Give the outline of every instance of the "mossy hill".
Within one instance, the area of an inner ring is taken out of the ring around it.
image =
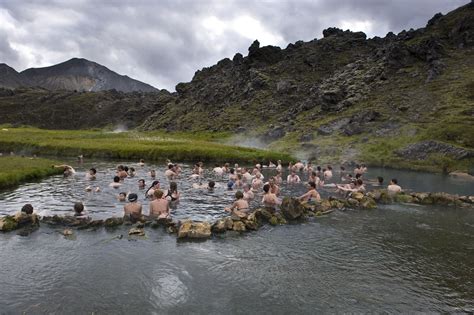
[[[101,128],[122,123],[129,127],[145,130],[186,131],[229,131],[237,134],[236,141],[254,135],[273,149],[284,150],[305,158],[317,159],[319,163],[364,161],[374,165],[385,165],[442,171],[469,170],[474,164],[474,8],[472,2],[445,15],[437,14],[423,28],[367,39],[365,33],[329,28],[323,32],[324,37],[307,42],[300,41],[290,44],[284,49],[271,46],[260,47],[257,40],[250,46],[248,56],[237,54],[231,59],[223,59],[214,66],[197,71],[191,82],[177,84],[175,93],[121,93],[115,92],[81,93],[28,89],[4,90],[0,96],[1,123],[24,124],[48,128]]]

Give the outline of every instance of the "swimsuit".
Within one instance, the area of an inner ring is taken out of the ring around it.
[[[166,197],[170,197],[171,199],[171,201],[175,201],[178,199],[176,198],[175,198],[171,195],[174,194],[170,191],[168,191],[167,196],[166,194],[165,199]]]

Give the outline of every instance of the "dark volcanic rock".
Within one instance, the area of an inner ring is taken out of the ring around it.
[[[277,126],[270,130],[263,136],[264,140],[268,141],[272,141],[277,140],[285,136],[286,132],[283,126]]]
[[[427,140],[410,145],[396,152],[396,154],[402,157],[407,159],[420,160],[427,158],[429,154],[433,153],[437,153],[442,155],[449,156],[457,160],[474,157],[474,151],[458,147],[448,144],[436,141],[431,140]]]

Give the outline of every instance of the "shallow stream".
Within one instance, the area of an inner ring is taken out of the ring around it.
[[[0,234],[0,313],[152,313],[277,313],[358,312],[474,312],[474,210],[400,204],[383,206],[371,211],[357,210],[335,211],[329,216],[312,219],[305,223],[275,227],[265,226],[258,231],[240,235],[228,234],[203,242],[182,242],[160,230],[146,229],[146,238],[128,238],[126,226],[113,231],[76,231],[73,237],[67,238],[54,229],[44,226],[26,238],[13,233]],[[143,178],[152,183],[147,173],[151,168],[158,170],[158,177],[166,189],[168,185],[163,175],[164,165],[145,166],[134,179],[127,179],[120,190],[108,188],[116,162],[94,161],[77,168],[76,177],[67,179],[56,176],[0,193],[0,216],[15,212],[29,201],[42,214],[70,214],[73,202],[82,200],[93,219],[122,215],[123,204],[115,200],[119,191],[138,192],[136,180]],[[221,209],[232,202],[233,194],[222,187],[211,193],[191,189],[192,182],[185,179],[191,170],[186,166],[177,186],[183,198],[173,211],[175,219],[190,217],[197,220],[213,220],[226,214]],[[443,191],[462,194],[474,194],[474,183],[431,174],[391,170],[369,169],[369,179],[381,175],[385,178],[397,177],[403,188],[419,191]],[[84,179],[85,171],[92,165],[99,170],[95,184],[103,188],[100,193],[87,192],[83,189],[92,183]],[[305,189],[303,185],[287,187],[284,183],[282,195],[300,195]],[[147,204],[141,192],[141,200],[147,213]],[[327,197],[331,191],[322,191]]]

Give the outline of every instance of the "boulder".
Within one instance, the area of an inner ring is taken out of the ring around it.
[[[474,157],[474,151],[458,147],[448,144],[432,140],[426,140],[413,144],[406,146],[406,147],[395,152],[398,155],[406,159],[419,160],[423,160],[427,158],[429,154],[434,153],[450,157],[456,160],[460,160]]]
[[[280,207],[281,211],[285,218],[292,220],[294,220],[300,218],[304,213],[305,208],[304,207],[300,201],[296,198],[285,197],[282,202],[281,206]]]
[[[315,209],[316,212],[325,212],[331,209],[332,207],[331,201],[327,200],[328,199],[324,199],[320,201],[322,202],[316,204]]]
[[[113,217],[111,218],[109,218],[104,221],[104,226],[107,228],[113,228],[122,225],[124,222],[123,218]]]
[[[432,199],[433,204],[447,205],[451,205],[456,203],[457,198],[456,196],[441,192],[437,193],[431,193],[430,195],[431,201]]]
[[[395,201],[401,203],[412,203],[414,202],[414,198],[410,195],[402,193],[399,193],[394,196]]]
[[[209,238],[211,235],[211,224],[207,222],[194,222],[190,220],[183,222],[180,226],[178,232],[178,238],[182,239],[183,238],[200,239]]]
[[[350,198],[349,197],[346,201],[346,205],[351,208],[355,208],[359,207],[359,203],[356,199]]]
[[[265,221],[269,221],[273,215],[274,211],[274,209],[268,208],[260,208],[255,211],[255,216],[256,214],[257,219]]]
[[[375,200],[369,197],[364,196],[359,202],[359,206],[364,209],[373,209],[377,208],[377,204],[376,204]]]
[[[234,221],[233,221],[231,217],[226,217],[225,219],[224,217],[225,228],[228,230],[232,230],[233,228]]]
[[[275,226],[276,225],[282,225],[287,224],[287,222],[285,218],[283,217],[281,213],[275,213],[269,220],[269,222],[270,224]]]
[[[129,230],[128,235],[145,236],[145,233],[143,228],[134,227]]]
[[[257,230],[259,225],[258,222],[255,212],[250,214],[249,214],[246,219],[242,220],[242,221],[245,225],[246,229],[251,230]]]
[[[233,227],[233,231],[240,232],[245,232],[246,230],[246,225],[241,221],[236,221],[238,222],[234,222]]]
[[[224,219],[219,219],[213,224],[211,230],[215,233],[222,233],[226,232],[227,228],[226,227],[226,223]]]
[[[352,197],[350,198],[353,198],[360,202],[364,197],[364,194],[360,192],[352,192],[350,196]]]
[[[17,221],[15,220],[13,216],[7,216],[0,218],[0,231],[4,232],[8,232],[17,229],[18,225]]]

